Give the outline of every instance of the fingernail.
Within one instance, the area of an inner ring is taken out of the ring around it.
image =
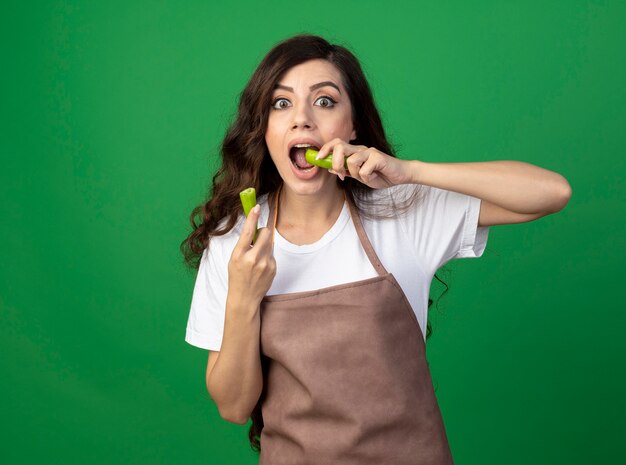
[[[322,153],[320,152],[319,151],[315,158],[317,160],[321,159],[322,157]]]
[[[260,210],[260,205],[258,204],[254,207],[253,207],[252,211],[256,214],[258,214]]]

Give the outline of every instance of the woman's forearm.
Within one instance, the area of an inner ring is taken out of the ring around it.
[[[525,162],[504,160],[484,162],[458,163],[435,163],[412,160],[409,162],[410,182],[461,193],[482,199],[514,212],[526,214],[544,212],[553,213],[562,209],[571,197],[571,189],[566,179],[558,173]]]
[[[226,310],[223,339],[219,356],[207,380],[207,387],[212,398],[216,403],[221,416],[228,421],[239,424],[245,424],[258,401],[262,391],[263,380],[260,356],[260,308],[243,308],[235,302],[228,301],[226,306]]]

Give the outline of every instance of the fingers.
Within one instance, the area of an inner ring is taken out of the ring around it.
[[[365,162],[368,158],[366,151],[362,151],[354,154],[347,158],[347,163],[348,167],[349,175],[359,181],[363,183],[360,172]]]
[[[376,149],[363,146],[353,146],[338,138],[325,144],[320,150],[317,156],[318,159],[327,156],[328,153],[332,153],[332,168],[329,172],[338,176],[343,181],[346,176],[350,176],[359,181],[369,185],[374,181],[378,187],[387,183],[378,181],[379,175],[375,172],[384,167],[384,161],[381,159],[380,154]]]
[[[336,145],[333,150],[332,155],[332,169],[340,178],[343,182],[346,172],[344,168],[344,159],[345,149],[344,145]]]
[[[368,147],[364,146],[355,146],[348,143],[339,138],[336,138],[322,146],[317,156],[318,159],[326,157],[330,153],[332,153],[332,169],[329,170],[330,173],[338,175],[342,181],[345,177],[347,175],[354,177],[354,172],[350,170],[350,158],[354,157],[356,154],[368,150]],[[344,163],[348,163],[348,170],[347,172]],[[363,163],[363,159],[359,159],[359,164]]]
[[[366,183],[372,180],[376,177],[376,173],[374,172],[380,168],[379,163],[379,159],[373,154],[359,167],[358,174],[361,180]]]
[[[266,254],[264,253],[272,254],[273,247],[272,234],[270,229],[266,227],[258,228],[257,234],[257,238],[252,248],[258,254]]]
[[[374,148],[369,148],[347,158],[348,169],[352,177],[362,183],[376,189],[386,187],[392,184],[388,179],[390,169],[388,165],[389,157],[381,153]]]
[[[256,228],[260,208],[257,204],[249,213],[242,228],[239,239],[233,250],[228,266],[228,279],[229,293],[233,293],[237,299],[257,305],[266,294],[272,283],[276,273],[276,261],[273,255],[273,248],[271,230],[267,228]],[[257,237],[252,246],[251,242],[256,231]]]
[[[273,250],[273,243],[271,231],[268,227],[257,228],[258,221],[260,214],[260,207],[258,204],[252,209],[251,209],[242,229],[239,239],[235,247],[235,251],[240,254],[254,251],[255,255],[266,254],[272,254]],[[256,239],[253,239],[256,233]]]
[[[324,144],[320,149],[316,158],[319,159],[325,158],[327,155],[333,151],[334,147],[337,143],[342,142],[341,139],[336,138]]]
[[[256,233],[258,220],[260,215],[260,205],[256,204],[250,211],[246,219],[239,239],[237,243],[236,247],[240,249],[247,248],[252,244],[255,233]]]

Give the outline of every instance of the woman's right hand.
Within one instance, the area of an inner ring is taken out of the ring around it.
[[[260,207],[258,203],[249,213],[244,224],[240,237],[232,253],[228,266],[228,290],[229,298],[236,299],[237,303],[245,308],[257,308],[271,286],[276,272],[276,264],[273,254],[273,247],[271,233],[268,228],[259,228],[256,241],[251,246],[260,213]]]

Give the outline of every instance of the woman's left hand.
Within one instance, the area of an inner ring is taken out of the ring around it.
[[[385,188],[394,185],[410,183],[409,162],[388,155],[372,147],[352,145],[338,138],[324,144],[321,148],[317,157],[321,159],[332,153],[332,168],[329,172],[337,175],[343,180],[345,176],[350,176],[374,189]],[[344,158],[347,162],[348,172],[344,169]]]

